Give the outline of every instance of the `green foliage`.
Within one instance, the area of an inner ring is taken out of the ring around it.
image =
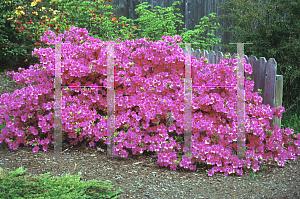
[[[176,17],[183,17],[183,15],[179,13],[172,13],[176,10],[181,10],[178,8],[174,9],[176,5],[181,5],[180,1],[175,1],[171,7],[163,8],[159,6],[153,7],[156,9],[147,10],[147,8],[151,6],[146,2],[139,4],[135,11],[137,14],[141,14],[140,18],[133,20],[127,18],[128,22],[135,21],[133,22],[138,22],[138,26],[137,31],[139,31],[139,38],[147,37],[151,38],[151,41],[160,41],[163,35],[171,36],[180,35],[181,37],[181,43],[177,45],[181,48],[185,48],[185,43],[190,43],[194,44],[193,48],[202,50],[207,49],[214,44],[219,44],[217,43],[222,41],[218,38],[208,38],[200,37],[206,30],[211,30],[211,33],[208,33],[209,36],[216,36],[212,33],[217,29],[217,25],[221,25],[215,23],[215,13],[208,14],[211,18],[206,17],[201,18],[201,22],[195,26],[194,30],[185,31],[188,29],[178,30],[179,26],[177,23],[184,25],[184,23]],[[120,17],[120,19],[127,19],[124,17]],[[178,32],[182,32],[181,34],[177,34]]]
[[[140,37],[140,38],[147,37],[153,38],[156,41],[160,40],[163,35],[166,35],[171,36],[176,34],[177,32],[175,29],[174,25],[175,23],[171,20],[176,19],[176,18],[172,12],[174,8],[170,7],[160,9],[162,8],[158,6],[157,6],[153,9],[150,11],[145,8],[148,8],[152,6],[150,5],[145,5],[149,3],[148,2],[144,2],[141,4],[137,6],[139,7],[135,9],[135,10],[137,14],[141,14],[142,16],[134,21],[138,22],[138,26],[141,26],[145,28],[144,30],[138,28],[137,30],[142,31],[139,33]],[[157,26],[153,27],[153,23],[158,25]],[[179,3],[175,2],[174,2],[173,6]],[[182,14],[177,14],[175,15],[179,16]],[[183,23],[182,21],[179,23]],[[144,19],[146,18],[147,20]],[[156,31],[159,30],[158,32]]]
[[[39,177],[34,177],[28,181],[24,180],[22,175],[27,171],[21,167],[16,171],[9,172],[6,170],[5,172],[10,174],[2,179],[0,179],[0,198],[117,198],[121,190],[115,191],[109,191],[111,187],[110,183],[107,183],[95,180],[91,181],[80,181],[81,172],[79,172],[77,176],[71,176],[68,174],[60,178],[56,176],[51,178],[49,172]]]

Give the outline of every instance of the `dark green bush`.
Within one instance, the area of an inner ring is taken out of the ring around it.
[[[29,4],[29,1],[19,1],[15,0],[9,1],[5,0],[0,2],[0,12],[2,13],[0,16],[0,72],[3,72],[5,69],[17,71],[19,67],[29,69],[29,66],[32,65],[38,61],[38,57],[31,57],[31,53],[34,48],[34,45],[28,45],[29,42],[25,42],[29,38],[25,38],[18,34],[17,30],[13,27],[11,21],[6,19],[14,16],[14,12],[18,5],[22,5]],[[23,44],[28,43],[25,45]]]

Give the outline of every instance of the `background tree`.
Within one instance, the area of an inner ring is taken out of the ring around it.
[[[295,83],[300,81],[300,59],[299,61],[300,52],[299,48],[300,40],[299,32],[300,26],[300,5],[299,1],[285,0],[267,0],[266,2],[262,2],[261,0],[254,2],[250,0],[233,0],[221,4],[217,3],[218,7],[225,9],[230,12],[230,14],[216,17],[218,19],[228,18],[233,25],[228,28],[220,27],[219,29],[229,33],[232,38],[229,43],[253,43],[253,45],[245,45],[245,54],[249,57],[252,55],[258,57],[265,57],[267,61],[271,58],[275,59],[277,63],[277,75],[284,75],[283,88],[283,105],[287,112],[300,112],[300,111],[295,109],[299,103],[300,99],[299,95],[300,91],[299,83]],[[236,45],[224,44],[226,45],[221,45],[222,49],[222,52],[230,52],[231,55],[237,52]],[[253,23],[257,21],[257,25]],[[284,19],[282,18],[286,15]]]

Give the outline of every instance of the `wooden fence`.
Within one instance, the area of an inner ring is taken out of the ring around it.
[[[270,58],[267,63],[265,57],[261,57],[258,59],[254,56],[250,56],[248,60],[247,55],[244,55],[247,64],[251,64],[253,73],[251,74],[244,73],[245,80],[249,76],[253,82],[254,80],[254,88],[253,92],[258,92],[258,88],[262,90],[262,92],[257,94],[263,98],[262,104],[266,105],[269,104],[271,108],[282,106],[283,86],[283,75],[276,75],[277,67],[277,63],[274,58]],[[213,64],[219,64],[220,60],[224,60],[226,55],[229,55],[230,58],[234,59],[237,54],[236,53],[231,56],[229,52],[223,55],[223,53],[218,51],[217,56],[213,50],[209,54],[207,50],[204,49],[202,53],[199,48],[195,51],[191,48],[192,55],[200,62],[200,58],[208,58],[208,63]],[[281,129],[281,118],[275,117],[270,120],[271,128],[274,123]],[[188,49],[183,48],[184,53],[186,53]],[[205,74],[205,70],[203,70],[202,74]]]

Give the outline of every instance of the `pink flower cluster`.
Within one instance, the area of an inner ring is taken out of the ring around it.
[[[183,137],[184,121],[184,99],[183,76],[185,69],[185,55],[178,45],[181,41],[180,37],[162,36],[163,41],[153,42],[148,42],[145,38],[133,41],[126,41],[119,44],[113,42],[103,42],[88,36],[86,29],[79,29],[73,26],[70,31],[66,31],[53,40],[47,36],[54,38],[55,34],[49,31],[40,40],[49,43],[54,42],[61,42],[64,36],[68,36],[64,41],[70,45],[62,45],[62,85],[98,85],[102,83],[106,86],[107,47],[108,43],[114,43],[115,82],[116,98],[115,122],[118,133],[114,138],[115,146],[115,153],[127,157],[128,149],[132,149],[132,154],[141,153],[146,150],[158,152],[158,164],[168,166],[174,170],[179,166],[196,171],[196,162],[204,162],[215,165],[208,173],[210,177],[216,172],[222,172],[226,175],[233,173],[243,175],[243,168],[259,170],[258,162],[275,160],[283,166],[286,159],[297,159],[300,134],[295,135],[293,129],[280,129],[275,125],[272,130],[268,121],[275,115],[282,118],[283,107],[273,108],[261,104],[263,99],[253,92],[254,81],[245,81],[246,110],[245,123],[245,137],[247,145],[246,160],[237,158],[231,150],[237,150],[237,124],[233,119],[237,117],[234,108],[236,101],[236,96],[234,88],[225,88],[215,89],[202,87],[194,88],[192,107],[193,113],[193,119],[192,154],[188,157],[177,158],[177,154],[181,152],[182,146],[178,142]],[[46,152],[53,137],[54,128],[53,109],[53,80],[55,68],[55,50],[50,48],[40,50],[35,49],[33,53],[40,57],[41,64],[37,64],[21,74],[17,72],[14,77],[15,82],[30,84],[34,81],[39,85],[15,91],[13,95],[5,94],[1,96],[0,104],[11,105],[0,109],[1,115],[0,124],[4,119],[7,125],[2,131],[0,137],[0,144],[4,139],[14,151],[21,144],[34,146],[33,152],[38,151],[40,144]],[[82,90],[78,87],[73,90],[79,93],[74,97],[63,89],[62,109],[63,139],[69,139],[70,143],[75,145],[85,139],[89,140],[91,147],[100,140],[104,140],[107,135],[107,129],[106,118],[98,114],[95,109],[106,110],[106,91],[95,87]],[[237,60],[223,60],[217,65],[206,65],[207,60],[202,57],[199,63],[196,58],[192,56],[191,65],[194,72],[193,85],[205,85],[216,84],[221,85],[236,84],[237,80],[233,71],[237,65]],[[174,114],[174,122],[170,125],[166,124],[168,111]],[[251,65],[244,64],[245,72],[252,74]],[[8,112],[15,117],[14,123],[10,120]],[[90,124],[99,119],[96,126]],[[204,66],[207,73],[201,74]],[[98,90],[102,92],[100,97]]]

